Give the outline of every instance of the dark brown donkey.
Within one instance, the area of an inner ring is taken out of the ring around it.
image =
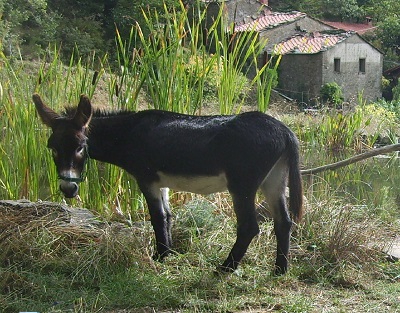
[[[146,198],[156,239],[157,248],[155,258],[162,259],[170,253],[172,245],[171,232],[171,214],[168,202],[168,187],[177,190],[206,194],[228,190],[232,197],[237,220],[237,239],[225,262],[220,266],[220,270],[234,271],[237,267],[252,240],[259,232],[255,209],[255,198],[257,190],[261,189],[270,207],[274,221],[274,228],[277,240],[277,253],[275,267],[275,274],[284,274],[287,270],[290,235],[292,222],[285,200],[285,188],[289,184],[290,192],[289,208],[293,219],[297,223],[302,217],[302,184],[299,169],[298,141],[295,135],[282,123],[270,116],[259,112],[252,112],[229,116],[194,116],[155,110],[148,110],[137,112],[105,112],[94,110],[88,97],[82,95],[77,107],[67,109],[61,116],[43,103],[39,95],[33,94],[33,100],[41,120],[53,130],[48,142],[48,147],[52,150],[60,181],[60,188],[66,197],[75,197],[78,192],[78,186],[87,158],[91,158],[119,166],[135,177],[140,188]]]

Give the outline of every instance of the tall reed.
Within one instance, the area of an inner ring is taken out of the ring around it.
[[[186,7],[182,3],[181,10],[171,12],[165,5],[162,14],[148,10],[143,12],[149,34],[145,36],[139,24],[133,27],[128,38],[122,38],[117,29],[116,38],[117,61],[112,63],[107,56],[101,57],[94,54],[83,59],[76,48],[72,53],[68,64],[62,63],[58,47],[49,47],[38,62],[11,61],[1,56],[0,75],[2,86],[0,117],[1,126],[0,141],[0,198],[20,198],[61,201],[55,169],[50,153],[46,149],[46,141],[50,131],[40,123],[31,100],[32,92],[38,92],[49,106],[60,112],[65,104],[76,105],[81,93],[94,97],[105,90],[107,101],[110,109],[116,108],[137,110],[139,95],[144,92],[149,100],[148,107],[185,113],[200,114],[211,85],[220,105],[214,110],[224,114],[238,112],[246,99],[246,93],[255,86],[263,94],[270,92],[268,77],[262,75],[268,65],[258,69],[253,80],[245,78],[250,69],[256,67],[257,58],[262,49],[262,44],[254,32],[235,34],[231,25],[225,25],[222,10],[207,34],[213,53],[209,53],[210,46],[205,46],[203,26],[206,14],[201,8],[195,6],[195,18],[191,18]],[[114,212],[130,214],[142,206],[142,199],[133,179],[119,168],[90,160],[88,165],[86,181],[81,184],[80,200],[73,200],[72,204],[84,206],[111,216]],[[264,112],[267,107],[265,100],[261,107]],[[105,82],[99,91],[99,81]]]
[[[42,171],[42,164],[47,162],[48,155],[42,153],[42,136],[37,130],[37,125],[33,121],[35,114],[34,108],[30,104],[31,93],[28,91],[33,89],[33,82],[28,79],[23,73],[27,70],[23,63],[16,61],[12,62],[2,57],[1,62],[0,74],[4,92],[1,102],[0,112],[1,130],[0,138],[1,142],[0,148],[1,154],[0,161],[0,195],[2,199],[29,198],[36,197],[40,193],[41,185],[38,181],[46,179],[47,172]]]
[[[132,28],[129,38],[122,39],[118,34],[117,41],[120,66],[123,70],[122,74],[132,73],[125,78],[125,85],[130,80],[135,80],[134,95],[143,86],[150,98],[152,107],[162,109],[185,113],[199,114],[204,103],[204,92],[212,81],[217,95],[220,114],[238,113],[246,99],[245,95],[255,86],[264,97],[258,109],[266,110],[268,105],[272,75],[262,75],[270,67],[270,63],[260,66],[259,57],[265,44],[254,31],[234,33],[234,25],[227,25],[223,13],[223,7],[205,34],[204,28],[206,12],[196,5],[191,13],[182,3],[181,10],[171,12],[165,5],[163,14],[149,10],[142,12],[150,33],[147,37],[138,24]],[[257,72],[250,81],[246,76],[252,70]],[[216,70],[219,75],[214,75]]]

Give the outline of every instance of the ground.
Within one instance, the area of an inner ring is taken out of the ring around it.
[[[191,283],[186,286],[185,279],[181,280],[183,296],[188,297],[188,301],[199,301],[200,298],[190,298],[197,293],[208,293],[210,302],[221,300],[230,302],[224,297],[241,299],[240,309],[231,310],[219,308],[216,312],[248,313],[277,312],[400,312],[400,275],[393,278],[391,283],[380,280],[366,280],[363,276],[348,278],[344,277],[332,284],[323,280],[319,282],[307,279],[304,273],[297,277],[292,275],[277,279],[263,276],[253,270],[258,265],[249,264],[232,276],[227,276],[221,280],[214,278],[211,269],[207,268],[198,282],[199,286],[191,291],[186,290]],[[32,202],[21,200],[19,201],[0,201],[0,227],[3,231],[0,235],[0,244],[5,250],[16,249],[7,259],[18,258],[18,254],[24,252],[24,258],[29,259],[29,255],[35,256],[37,247],[29,247],[29,238],[43,232],[43,227],[48,229],[48,235],[54,235],[55,246],[49,250],[49,254],[57,254],[61,243],[67,247],[72,247],[93,242],[101,244],[105,233],[112,233],[113,241],[121,241],[117,237],[136,241],[138,236],[143,237],[149,236],[148,229],[150,225],[140,224],[130,226],[117,222],[107,223],[86,209],[72,208],[64,204],[48,202]],[[190,254],[168,261],[163,265],[155,263],[151,265],[147,259],[143,265],[143,270],[154,276],[154,269],[161,280],[168,276],[179,284],[180,277],[173,273],[180,268],[190,268],[190,259],[199,257],[198,252],[194,255]],[[159,309],[155,304],[150,306],[134,309],[104,310],[86,310],[78,312],[135,313],[159,312],[163,313],[182,312],[192,312],[190,308],[174,310]],[[19,278],[14,277],[14,280],[1,288],[21,288],[20,283],[15,283]],[[206,310],[193,306],[193,311],[206,312]],[[226,292],[226,295],[216,295],[215,291]],[[46,259],[47,255],[37,255],[36,257]],[[62,312],[56,309],[48,312]],[[135,253],[138,263],[140,257]],[[170,285],[179,290],[179,286]],[[113,248],[109,242],[106,246]],[[72,266],[80,267],[79,263]],[[223,286],[224,291],[218,291]],[[247,299],[247,294],[253,297]],[[259,244],[256,239],[255,247]],[[45,270],[48,265],[43,265]],[[24,237],[25,233],[30,237]],[[264,267],[258,267],[260,271]]]

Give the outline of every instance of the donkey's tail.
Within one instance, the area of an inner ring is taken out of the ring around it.
[[[300,170],[299,165],[299,144],[297,139],[293,133],[288,140],[288,156],[289,176],[289,180],[288,184],[289,190],[289,211],[291,212],[292,218],[295,223],[299,223],[303,215],[303,195],[302,182]]]

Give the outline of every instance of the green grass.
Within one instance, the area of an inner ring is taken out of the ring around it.
[[[398,300],[400,264],[387,262],[375,245],[391,231],[379,229],[378,218],[368,216],[357,206],[342,207],[333,193],[331,202],[320,202],[316,199],[309,202],[310,209],[293,242],[298,247],[292,251],[291,269],[285,277],[274,277],[271,272],[274,259],[274,246],[273,225],[269,220],[261,225],[261,233],[252,243],[244,261],[234,274],[215,274],[215,268],[224,258],[234,240],[235,225],[231,209],[218,195],[211,197],[195,197],[186,204],[175,208],[174,238],[177,254],[167,258],[162,264],[151,259],[153,249],[151,225],[146,221],[131,228],[116,223],[94,228],[71,226],[59,226],[66,218],[56,207],[44,209],[38,207],[19,215],[12,214],[11,209],[3,209],[0,226],[6,231],[0,237],[2,249],[1,257],[3,265],[0,277],[0,302],[5,312],[28,310],[44,312],[107,312],[123,308],[131,312],[174,311],[189,312],[232,312],[264,310],[274,310],[278,312],[318,312],[322,311],[345,312],[349,307],[354,312],[384,311],[389,307],[392,313],[400,309]]]

